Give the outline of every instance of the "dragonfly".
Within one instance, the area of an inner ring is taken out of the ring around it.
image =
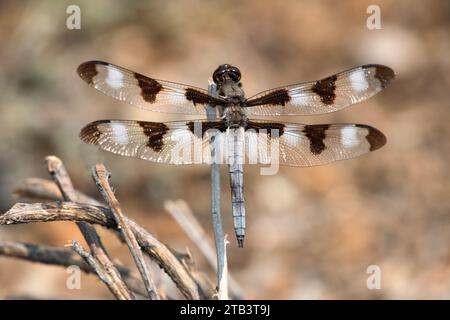
[[[317,80],[279,87],[264,91],[247,98],[242,87],[240,69],[230,64],[221,65],[213,72],[212,79],[216,88],[215,92],[184,84],[155,79],[110,63],[101,61],[89,61],[81,64],[76,70],[83,81],[99,91],[113,98],[150,111],[180,114],[197,115],[200,119],[184,121],[154,122],[135,120],[100,120],[89,123],[80,132],[79,136],[82,141],[118,155],[137,158],[156,163],[178,165],[205,163],[222,160],[227,163],[230,179],[232,210],[235,233],[239,247],[243,247],[246,227],[243,176],[245,159],[253,158],[253,163],[268,164],[276,161],[279,165],[300,167],[322,165],[341,160],[353,158],[381,148],[386,142],[386,137],[381,131],[369,125],[349,123],[333,124],[304,124],[267,120],[266,116],[316,115],[337,111],[371,97],[385,88],[395,77],[394,71],[387,66],[376,64],[363,65]],[[218,116],[214,119],[208,118],[208,110],[212,110]],[[267,150],[276,145],[277,157]]]

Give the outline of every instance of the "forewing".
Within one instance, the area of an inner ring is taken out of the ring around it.
[[[262,92],[248,99],[245,104],[248,114],[258,116],[285,115],[307,115],[320,114],[332,112],[342,109],[352,104],[360,102],[371,97],[386,87],[395,77],[394,71],[387,66],[371,64],[362,66],[348,70],[320,80],[307,82],[273,89]]]
[[[209,105],[220,105],[224,100],[219,97],[214,97],[208,94],[207,90],[167,81],[153,79],[140,74],[106,62],[98,61],[89,61],[80,65],[77,70],[80,77],[91,86],[105,94],[116,99],[147,110],[169,113],[196,114],[206,114],[206,107]]]

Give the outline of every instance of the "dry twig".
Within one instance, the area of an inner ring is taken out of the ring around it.
[[[100,260],[96,258],[84,249],[76,240],[72,240],[71,245],[74,251],[78,253],[91,268],[95,271],[98,276],[107,286],[116,297],[117,299],[122,300],[129,300],[133,298],[127,291],[121,290],[117,286],[118,279],[114,278],[115,274],[111,272],[109,266],[103,266],[100,262]]]
[[[83,271],[87,273],[95,273],[95,271],[76,253],[70,249],[45,245],[38,245],[26,243],[4,241],[0,241],[0,255],[40,263],[65,267],[76,265]],[[127,285],[132,291],[145,296],[145,289],[140,279],[133,274],[130,270],[123,266],[116,264],[116,267]]]
[[[81,258],[68,249],[7,242],[0,242],[0,254],[32,261],[65,266],[70,265],[76,265],[86,272],[100,272],[102,280],[109,286],[113,286],[114,295],[119,298],[131,298],[132,292],[128,297],[118,284],[122,283],[123,288],[128,289],[120,277],[124,279],[127,285],[136,293],[143,294],[146,290],[142,283],[125,268],[121,266],[114,266],[108,256],[92,224],[96,224],[113,230],[122,242],[134,238],[141,250],[166,271],[184,296],[189,299],[210,298],[214,295],[214,290],[210,282],[204,274],[197,271],[192,262],[191,254],[183,254],[167,247],[158,240],[149,232],[130,219],[122,215],[123,224],[116,217],[113,211],[96,200],[74,189],[70,179],[61,161],[55,157],[47,157],[47,166],[55,182],[43,179],[31,178],[22,181],[15,191],[16,195],[27,198],[49,200],[54,202],[46,203],[17,203],[7,212],[0,216],[0,225],[53,221],[72,221],[88,228],[81,228],[92,253],[88,253],[77,244],[72,245],[83,258]],[[129,232],[127,237],[123,237],[123,231],[118,225],[127,225]],[[67,202],[54,201],[62,198]],[[98,261],[99,256],[106,260]]]
[[[108,181],[110,174],[104,166],[103,164],[97,164],[92,174],[95,182],[102,196],[111,209],[118,227],[121,231],[124,237],[145,285],[149,298],[153,300],[160,300],[147,265],[144,259],[144,257],[135,236],[128,225],[122,212],[120,205],[111,188]]]
[[[62,195],[58,187],[54,181],[46,179],[38,178],[28,178],[19,182],[16,186],[13,192],[15,196],[19,197],[23,199],[40,200],[52,201],[63,200]],[[83,203],[87,203],[97,205],[102,205],[101,203],[94,199],[75,189],[74,191],[76,195],[77,202]]]
[[[14,191],[16,195],[32,199],[57,200],[61,200],[61,194],[53,182],[45,179],[33,178],[29,178],[20,182]],[[205,277],[200,273],[194,270],[185,263],[191,264],[190,261],[193,258],[188,254],[181,253],[171,248],[167,247],[166,248],[169,252],[179,260],[184,263],[177,263],[185,268],[198,287],[197,292],[202,298],[207,299],[212,297],[211,292],[213,291],[209,281],[205,281]],[[158,256],[149,254],[149,250],[143,248],[144,252],[157,262],[169,275],[179,288],[187,287],[187,289],[191,289],[191,283],[178,266],[174,266],[174,272],[170,273],[165,267],[167,266],[166,262],[158,260]],[[98,201],[77,190],[75,191],[82,203],[96,206],[103,208],[104,205]],[[148,231],[136,224],[137,229],[132,232],[136,231],[141,233],[143,237],[147,237]],[[157,245],[154,251],[161,251],[162,256],[166,256],[164,249],[160,249]],[[116,231],[116,233],[121,241],[124,241],[123,236],[122,238],[120,232]],[[187,283],[179,283],[180,279],[185,279]],[[67,217],[60,217],[69,221],[71,219]],[[83,214],[83,213],[81,208],[79,214]],[[177,270],[180,274],[176,277]],[[132,221],[128,217],[126,221]],[[155,238],[151,235],[150,233],[150,238]],[[138,243],[140,238],[137,236]],[[184,295],[189,298],[185,293]]]
[[[77,225],[90,248],[93,257],[97,262],[94,269],[98,273],[101,268],[103,272],[107,272],[108,276],[111,281],[106,281],[104,275],[99,274],[101,278],[115,296],[119,299],[133,299],[134,297],[121,278],[120,274],[109,257],[94,227],[86,223],[79,221]],[[78,202],[78,197],[70,178],[61,160],[54,156],[48,156],[46,159],[47,168],[52,178],[57,185],[65,201]],[[84,256],[85,260],[89,258],[91,257]],[[74,250],[78,246],[73,246]],[[79,250],[78,253],[83,251]]]
[[[90,224],[97,224],[110,229],[117,230],[117,225],[110,209],[105,207],[90,204],[86,204],[67,202],[51,202],[47,203],[17,203],[8,211],[0,216],[0,225],[18,224],[34,222],[67,221],[77,221],[86,222]],[[196,283],[186,269],[169,249],[146,230],[130,219],[126,218],[127,223],[134,234],[141,248],[156,262],[165,270],[186,298],[195,300],[200,298],[199,290]]]

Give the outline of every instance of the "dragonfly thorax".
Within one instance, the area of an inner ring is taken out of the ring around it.
[[[225,108],[223,118],[225,120],[227,127],[240,127],[238,126],[246,127],[247,120],[247,116],[245,110],[238,105],[232,105],[232,106]]]

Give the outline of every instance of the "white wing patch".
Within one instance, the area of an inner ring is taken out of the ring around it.
[[[125,145],[129,143],[128,131],[125,125],[121,123],[117,122],[111,122],[112,133],[112,137],[114,142],[121,145]]]
[[[110,67],[111,68],[107,68],[107,76],[105,80],[105,81],[111,88],[115,89],[119,89],[123,87],[123,78],[124,76],[122,72],[114,68]]]
[[[358,128],[353,126],[347,126],[341,129],[341,142],[345,148],[350,149],[359,145],[360,142],[358,138]]]
[[[350,81],[352,87],[355,91],[360,92],[367,90],[369,88],[369,84],[367,80],[367,78],[365,74],[365,69],[360,69],[355,72],[351,73],[349,77]]]

